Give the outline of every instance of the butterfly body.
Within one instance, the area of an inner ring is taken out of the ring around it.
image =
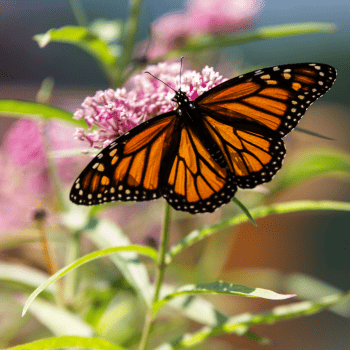
[[[199,138],[206,149],[217,163],[223,168],[227,168],[227,164],[224,159],[219,147],[214,143],[210,141],[210,136],[207,132],[205,127],[203,124],[203,116],[201,110],[195,100],[193,101],[188,98],[187,94],[181,90],[176,91],[173,99],[171,100],[178,104],[178,108],[174,111],[178,116],[180,124],[178,128],[180,132],[183,128],[190,128],[193,132]]]
[[[286,152],[282,138],[294,128],[309,106],[329,89],[335,80],[336,72],[334,68],[324,64],[306,63],[277,66],[249,73],[229,80],[211,89],[192,101],[179,89],[173,99],[179,106],[176,110],[155,117],[141,124],[118,138],[98,154],[88,165],[75,182],[71,191],[70,199],[75,203],[85,205],[93,205],[117,200],[128,201],[132,200],[139,201],[156,199],[162,196],[176,209],[192,213],[211,212],[222,205],[229,202],[239,188],[252,188],[271,179],[281,167]]]

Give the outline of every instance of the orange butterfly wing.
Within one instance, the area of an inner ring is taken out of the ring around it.
[[[169,112],[143,123],[121,136],[100,152],[87,166],[75,182],[70,193],[70,200],[77,204],[92,205],[118,200],[127,201],[143,201],[158,198],[162,195],[161,171],[164,161],[174,147],[174,142],[178,120],[175,112]]]
[[[284,65],[267,68],[239,76],[223,83],[204,93],[195,100],[202,111],[207,111],[209,115],[220,115],[233,121],[250,121],[265,126],[269,129],[275,131],[282,137],[288,133],[294,128],[309,106],[331,88],[336,78],[336,70],[327,64],[306,63],[304,64],[296,64]]]
[[[222,153],[228,166],[229,171],[236,175],[238,187],[251,188],[270,180],[281,167],[285,154],[285,149],[282,138],[295,127],[309,106],[332,86],[336,77],[336,70],[327,64],[295,64],[272,67],[242,75],[217,86],[195,99],[203,115],[203,121],[205,128]]]

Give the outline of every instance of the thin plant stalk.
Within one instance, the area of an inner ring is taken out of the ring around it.
[[[86,14],[82,6],[81,5],[80,1],[76,0],[69,0],[69,5],[78,25],[83,27],[87,27],[89,24]]]
[[[158,252],[157,272],[156,277],[154,294],[151,305],[149,307],[146,316],[140,344],[139,346],[139,350],[146,350],[148,345],[150,333],[154,324],[155,319],[153,313],[153,308],[154,304],[158,301],[163,280],[166,267],[165,258],[168,250],[169,238],[170,225],[171,217],[170,206],[166,202],[165,207],[164,219],[163,223],[161,240]]]
[[[43,117],[40,121],[39,125],[43,140],[43,147],[45,156],[48,166],[48,170],[53,186],[55,194],[54,198],[56,200],[55,204],[57,211],[64,211],[67,209],[64,201],[64,197],[62,193],[61,186],[54,160],[48,156],[51,149],[50,138],[49,140],[47,129],[48,122]],[[36,96],[36,102],[49,104],[54,86],[54,80],[50,77],[43,80],[41,87]]]
[[[139,23],[140,17],[140,13],[142,5],[142,0],[130,0],[130,14],[128,19],[126,23],[124,29],[125,40],[124,51],[117,68],[116,73],[115,83],[113,87],[120,86],[122,85],[122,76],[127,67],[131,61],[131,58],[133,53],[134,47],[136,40]]]
[[[47,265],[48,271],[51,276],[55,274],[58,270],[57,264],[47,239],[47,228],[45,220],[46,215],[44,211],[40,210],[35,213],[34,218],[35,224],[40,236],[40,240]],[[58,292],[56,295],[57,304],[64,305],[63,289],[64,287],[62,281],[58,281]]]

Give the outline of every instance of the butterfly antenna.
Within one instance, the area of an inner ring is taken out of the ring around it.
[[[168,84],[156,77],[154,75],[147,71],[143,72],[149,74],[152,76],[152,77],[161,82],[167,86],[176,93],[176,90],[169,86]]]
[[[181,82],[182,72],[183,62],[184,56],[182,56],[180,60],[180,86],[179,90],[181,91]]]

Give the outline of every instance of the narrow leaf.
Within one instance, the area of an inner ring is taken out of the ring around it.
[[[233,196],[232,201],[235,202],[246,215],[250,221],[251,221],[253,225],[257,226],[257,225],[254,219],[247,208],[243,205],[243,203],[239,201],[235,196],[234,198]]]
[[[126,349],[118,345],[112,343],[103,339],[97,338],[89,338],[77,336],[63,336],[61,337],[54,337],[32,342],[24,345],[21,345],[9,348],[6,350],[48,350],[61,348],[72,347],[79,347],[91,349],[106,350],[126,350]]]
[[[152,298],[150,281],[147,270],[144,264],[138,259],[136,254],[131,252],[123,253],[124,254],[113,255],[109,258],[117,267],[132,287],[133,286],[144,302],[148,305],[150,304]],[[93,242],[100,248],[106,248],[116,246],[128,246],[132,244],[129,239],[116,224],[108,220],[103,220],[94,218],[95,223],[90,225],[85,231],[89,234],[89,239]],[[152,252],[156,252],[153,248]]]
[[[23,228],[16,228],[10,227],[7,229],[2,229],[1,232],[2,239],[0,241],[0,249],[3,250],[15,248],[21,245],[29,243],[39,242],[40,238],[38,236],[37,230],[33,229],[35,228],[30,228],[26,229],[26,234],[24,237],[23,232]]]
[[[264,40],[268,40],[303,35],[325,33],[331,33],[336,31],[336,25],[331,23],[311,22],[307,22],[303,23],[296,23],[261,27],[257,29],[228,36],[221,36],[209,34],[201,35],[191,38],[186,42],[184,46],[167,54],[166,56],[177,57],[185,52],[191,54],[205,50],[244,44],[246,43]]]
[[[86,263],[105,256],[111,254],[118,252],[137,252],[141,254],[145,255],[156,261],[157,259],[157,252],[153,248],[149,247],[134,245],[129,246],[122,246],[109,248],[91,253],[77,260],[68,266],[63,268],[53,275],[47,280],[38,287],[30,296],[26,302],[24,306],[22,316],[25,314],[29,306],[38,294],[67,273],[73,269],[78,267]]]
[[[319,150],[314,150],[301,155],[289,166],[284,169],[284,176],[279,179],[278,187],[285,189],[310,180],[322,177],[329,176],[348,179],[350,175],[350,156],[346,153],[336,150],[329,150],[317,149]]]
[[[35,299],[28,310],[35,318],[55,335],[58,336],[68,335],[83,336],[89,337],[93,336],[95,332],[92,326],[87,323],[76,314],[55,305],[46,301]]]
[[[309,130],[298,127],[297,126],[294,130],[299,132],[304,133],[311,136],[317,137],[323,139],[330,140],[334,141],[334,139],[320,134],[315,132],[313,132]]]
[[[267,345],[272,343],[268,338],[264,337],[262,337],[258,335],[257,334],[252,332],[253,331],[247,330],[249,331],[244,332],[243,336],[249,339],[253,340],[262,345]]]
[[[56,119],[62,121],[68,122],[75,125],[86,128],[86,124],[83,120],[79,120],[73,119],[72,113],[56,107],[42,103],[38,103],[30,101],[26,101],[10,99],[0,99],[0,116],[12,117],[35,118],[39,117],[47,119]]]
[[[116,64],[116,57],[106,42],[100,38],[92,31],[89,28],[76,26],[67,26],[57,29],[51,29],[47,32],[43,34],[36,34],[33,38],[39,45],[42,48],[51,42],[69,43],[79,47],[91,55],[100,63],[107,74],[111,74]]]
[[[230,318],[218,310],[217,310],[211,302],[199,296],[189,295],[184,295],[178,297],[171,300],[168,305],[173,308],[185,315],[188,318],[204,325],[216,326],[225,322]],[[163,298],[169,295],[174,293],[176,289],[172,286],[168,284],[163,284],[161,289],[161,293],[160,297]]]
[[[295,296],[295,294],[289,294],[285,295],[281,294],[268,290],[259,288],[253,288],[245,286],[228,283],[223,281],[194,285],[187,285],[180,288],[173,293],[166,296],[156,302],[153,309],[156,314],[160,309],[166,303],[174,298],[182,295],[207,294],[225,294],[241,296],[250,297],[256,297],[273,300],[282,300],[290,298]]]
[[[342,302],[350,297],[350,293],[349,292],[345,294],[338,294],[329,296],[322,298],[316,302],[300,302],[276,307],[267,312],[254,314],[248,313],[242,314],[231,318],[225,323],[217,327],[204,327],[197,332],[190,334],[186,334],[170,343],[163,344],[154,350],[171,350],[196,346],[204,341],[208,338],[214,336],[227,333],[236,333],[240,331],[245,334],[250,327],[263,324],[272,324],[279,321],[312,315],[317,313],[338,303]]]
[[[294,291],[297,293],[299,298],[313,301],[325,296],[330,295],[341,294],[343,291],[339,288],[334,286],[329,283],[308,275],[297,273],[286,276],[284,280],[285,289]],[[330,309],[333,312],[344,317],[349,317],[350,305],[350,300],[349,298],[342,302],[337,304]]]
[[[205,299],[199,296],[191,295],[182,295],[184,296],[179,296],[169,301],[169,307],[173,308],[180,312],[188,318],[199,323],[213,327],[216,327],[228,321],[229,317],[218,310],[212,303]],[[256,334],[252,332],[247,333],[237,332],[236,335],[246,337],[255,340],[260,343],[266,344],[269,341],[265,338],[261,338]],[[172,286],[167,284],[163,284],[161,291],[161,298],[166,297],[166,296],[175,292],[175,288]]]
[[[41,284],[45,282],[49,276],[45,273],[41,271],[37,270],[32,267],[30,267],[14,263],[0,262],[0,281],[7,281],[12,282],[19,283],[31,288],[37,288]],[[48,290],[52,293],[55,291],[55,286],[50,286]]]
[[[35,101],[41,103],[49,103],[49,102],[51,98],[54,86],[54,80],[52,77],[48,77],[43,80],[40,88],[36,95]]]
[[[275,214],[281,214],[294,212],[311,211],[323,210],[336,211],[350,211],[350,203],[333,201],[309,201],[307,200],[303,201],[299,201],[280,203],[269,206],[263,206],[249,210],[253,218],[261,218]],[[215,233],[224,228],[237,225],[248,221],[246,214],[238,214],[219,222],[211,226],[206,227],[191,232],[182,240],[171,248],[166,259],[166,263],[169,264],[174,256],[181,252],[184,249],[200,241],[206,237]]]

